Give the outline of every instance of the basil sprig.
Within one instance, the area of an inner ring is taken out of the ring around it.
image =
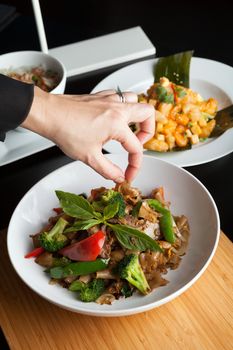
[[[110,204],[105,207],[102,214],[95,211],[91,204],[85,199],[81,196],[66,192],[60,191],[56,191],[56,194],[60,202],[61,207],[66,214],[77,219],[72,225],[72,226],[66,229],[65,232],[73,232],[81,230],[85,230],[90,228],[98,224],[104,224],[110,227],[114,232],[120,244],[124,247],[128,249],[143,251],[147,249],[158,251],[162,251],[162,250],[156,241],[151,238],[141,231],[126,225],[116,224],[109,223],[108,221],[115,216],[118,212],[119,208],[119,204],[117,203]]]

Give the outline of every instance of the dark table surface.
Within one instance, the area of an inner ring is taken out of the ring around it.
[[[88,1],[80,4],[76,18],[73,11],[68,11],[63,1],[54,12],[51,5],[42,5],[45,15],[44,19],[50,47],[53,47],[139,25],[140,24],[157,49],[157,55],[161,56],[188,49],[195,49],[195,56],[210,58],[233,66],[233,47],[232,42],[233,34],[230,5],[223,1],[220,7],[208,2],[201,6],[197,2],[182,3],[178,1],[172,4],[158,3],[151,5],[150,1],[130,1],[126,2],[118,1],[114,9],[114,17],[109,1],[102,0],[101,9],[97,6],[97,2]],[[16,205],[28,189],[43,177],[52,171],[72,161],[56,147],[46,150],[7,165],[0,167],[1,198],[0,203],[0,229],[7,226]],[[233,235],[232,213],[233,183],[233,153],[219,159],[205,164],[185,168],[191,173],[197,177],[207,188],[213,196],[219,210],[222,230],[232,239]],[[11,24],[0,33],[0,53],[11,51],[27,49],[39,49],[35,26],[31,10],[24,0],[19,4],[15,1],[4,1],[6,3],[15,5],[21,13]],[[66,93],[89,93],[99,81],[116,69],[115,66],[102,71],[75,77],[68,79]],[[53,34],[56,25],[56,35]]]

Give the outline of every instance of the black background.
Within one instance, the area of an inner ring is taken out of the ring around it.
[[[40,2],[44,19],[48,43],[50,48],[101,35],[139,25],[142,27],[156,47],[159,56],[189,49],[195,49],[195,56],[205,57],[213,59],[232,65],[233,61],[233,13],[231,1],[222,0],[218,1],[181,1],[119,0],[84,0],[68,1],[61,0],[57,1],[41,0]],[[17,18],[12,25],[1,34],[0,39],[2,52],[30,49],[40,49],[39,45],[30,0],[6,0],[1,3],[10,4],[16,7],[17,11],[23,15]]]
[[[97,1],[41,1],[42,9],[49,48],[59,46],[140,25],[157,49],[157,57],[193,48],[196,56],[213,59],[233,66],[233,13],[230,1],[221,1],[216,4],[209,1],[202,2],[196,1],[150,1],[146,0],[138,1],[105,0]],[[0,222],[1,228],[6,227],[16,205],[25,192],[35,183],[49,172],[71,161],[58,148],[54,147],[0,168],[1,190],[0,213],[1,211]],[[218,160],[203,165],[186,168],[193,174],[199,178],[209,190],[216,201],[220,214],[222,228],[231,238],[233,233],[232,214],[233,182],[233,153]],[[21,50],[39,50],[40,48],[30,0],[16,1],[1,1],[9,5],[15,6],[19,15],[10,25],[0,32],[0,53]],[[69,79],[66,92],[79,93],[88,93],[105,76],[117,68],[113,68],[97,74]]]

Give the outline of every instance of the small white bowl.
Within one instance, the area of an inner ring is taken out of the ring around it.
[[[25,259],[24,255],[32,249],[32,242],[29,235],[39,231],[46,223],[49,217],[53,215],[52,208],[59,206],[54,190],[61,190],[76,193],[85,193],[89,194],[91,189],[103,186],[110,188],[114,186],[114,183],[103,178],[88,166],[79,161],[73,162],[53,172],[34,185],[30,191],[25,194],[12,215],[8,231],[8,250],[10,259],[16,271],[23,281],[35,292],[49,301],[61,307],[72,311],[95,316],[123,316],[142,312],[157,307],[170,301],[188,289],[202,274],[209,264],[215,252],[218,243],[220,230],[219,215],[215,204],[209,192],[195,177],[183,169],[161,160],[144,155],[142,167],[132,186],[138,187],[146,196],[155,187],[164,186],[166,200],[171,201],[171,210],[174,215],[186,215],[189,221],[191,233],[187,253],[183,258],[178,269],[169,271],[165,278],[169,280],[168,284],[155,290],[147,296],[136,294],[126,299],[117,300],[111,305],[99,305],[95,303],[86,303],[79,301],[75,294],[60,286],[49,284],[49,279],[42,267],[35,263],[33,259]],[[111,155],[106,156],[123,169],[127,167],[128,160],[126,154],[116,155]]]
[[[63,94],[65,90],[66,80],[67,76],[66,74],[66,70],[62,62],[48,54],[43,53],[38,51],[15,51],[17,52],[12,52],[0,55],[0,71],[3,75],[7,71],[17,71],[24,68],[28,69],[29,68],[40,66],[47,70],[47,69],[58,73],[59,77],[59,83],[54,89],[50,91],[50,93],[57,94]],[[14,130],[19,131],[27,131],[29,130],[19,127]]]

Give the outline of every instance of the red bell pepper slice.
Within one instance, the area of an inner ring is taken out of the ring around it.
[[[105,241],[105,235],[102,231],[98,231],[89,237],[78,242],[72,244],[63,248],[59,251],[60,254],[65,256],[72,260],[77,261],[94,261],[100,253]]]
[[[26,258],[38,257],[38,256],[42,254],[45,250],[43,247],[39,247],[37,248],[36,248],[24,256]]]

